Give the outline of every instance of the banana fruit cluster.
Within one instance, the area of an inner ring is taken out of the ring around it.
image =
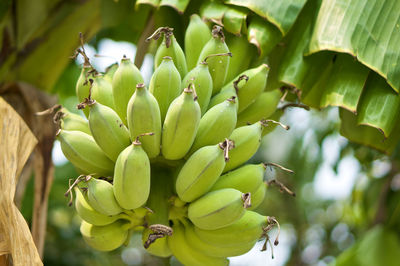
[[[86,61],[76,85],[76,93],[82,103],[78,105],[88,120],[64,110],[57,136],[64,154],[81,174],[69,188],[75,192],[75,209],[82,219],[81,232],[87,244],[96,249],[104,251],[113,250],[128,242],[131,234],[136,231],[142,232],[143,244],[149,253],[161,257],[175,256],[184,265],[228,265],[227,257],[242,255],[250,250],[261,237],[267,237],[266,232],[277,223],[275,219],[252,211],[263,202],[267,187],[264,181],[265,164],[245,164],[258,150],[262,136],[270,132],[275,125],[271,118],[279,119],[283,112],[277,107],[282,95],[281,90],[265,91],[269,67],[264,63],[237,74],[237,69],[243,69],[243,62],[231,61],[233,55],[225,41],[223,29],[216,25],[210,30],[207,24],[194,14],[185,34],[185,53],[173,36],[173,29],[166,27],[159,28],[148,40],[164,37],[155,55],[155,70],[147,87],[144,83],[140,72],[130,59],[123,57],[118,67],[100,76]]]

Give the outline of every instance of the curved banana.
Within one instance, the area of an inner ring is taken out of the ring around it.
[[[56,115],[60,118],[56,117],[57,121],[59,118],[60,122],[60,128],[64,130],[73,131],[81,131],[87,134],[91,135],[87,120],[81,116],[76,114],[69,111],[65,108],[62,108]]]
[[[128,104],[127,115],[128,125],[132,142],[139,135],[150,132],[155,134],[150,138],[144,138],[142,141],[142,145],[149,158],[153,158],[159,155],[160,151],[161,133],[161,119],[159,106],[155,97],[145,88],[144,84],[138,84],[135,91]]]
[[[150,191],[150,162],[146,152],[142,149],[141,144],[137,138],[132,144],[122,151],[117,160],[115,166],[113,184],[114,194],[117,201],[122,208],[132,210],[141,207],[148,199]]]
[[[173,100],[180,95],[181,91],[181,77],[178,71],[173,62],[171,57],[165,56],[162,61],[159,67],[157,68],[152,76],[149,87],[149,90],[154,97],[156,98],[160,108],[161,120],[164,121],[168,108]]]
[[[264,230],[263,229],[268,223],[268,217],[261,215],[256,212],[250,211],[247,210],[243,216],[235,222],[228,226],[219,229],[213,230],[204,230],[200,228],[196,227],[194,229],[196,234],[201,240],[216,246],[225,247],[233,247],[242,243],[246,243],[256,241],[261,238]]]
[[[245,84],[248,80],[248,76],[244,75],[241,75],[235,80],[225,85],[218,94],[215,95],[210,101],[208,108],[212,108],[214,106],[223,102],[227,99],[232,97],[236,97],[235,100],[237,110],[239,109],[240,103],[238,100],[238,93],[245,85]],[[243,80],[246,82],[239,82]]]
[[[254,194],[261,185],[263,183],[264,175],[266,168],[265,164],[247,164],[235,170],[229,172],[221,176],[213,186],[211,189],[211,191],[217,190],[225,188],[233,188],[238,190],[243,193],[250,192],[252,196],[252,206],[254,201]]]
[[[237,122],[237,127],[243,126],[248,124],[252,124],[256,122],[267,118],[271,116],[275,111],[277,107],[282,96],[282,92],[278,89],[275,90],[261,93],[256,100],[238,115]]]
[[[128,231],[131,225],[129,223],[122,221],[117,221],[113,223],[103,226],[96,226],[88,223],[83,220],[80,227],[80,231],[86,243],[93,248],[102,251],[110,251],[116,249],[122,245],[127,239],[128,235]]]
[[[89,65],[84,64],[79,77],[77,81],[76,86],[75,88],[77,97],[79,101],[79,102],[83,102],[85,98],[87,98],[89,94],[90,88],[89,75],[90,75],[89,71],[93,68]],[[89,114],[89,110],[85,109],[82,110],[87,118]]]
[[[88,223],[99,226],[110,224],[114,222],[119,219],[123,219],[124,215],[122,215],[108,216],[98,212],[89,204],[82,192],[78,187],[74,187],[76,197],[75,198],[75,208],[80,218]]]
[[[233,131],[230,137],[235,143],[235,149],[232,150],[230,154],[230,159],[227,163],[223,171],[226,172],[237,167],[241,165],[250,159],[257,151],[261,143],[262,131],[264,126],[264,122],[260,121],[250,125],[237,128]]]
[[[188,216],[189,218],[195,226],[205,230],[213,230],[225,227],[240,219],[245,213],[245,209],[250,206],[250,193],[243,193],[235,189],[230,188],[226,188],[207,193],[203,196],[190,204],[188,208]]]
[[[252,195],[252,204],[249,210],[255,210],[258,206],[262,205],[261,204],[264,200],[266,193],[266,189],[267,191],[266,185],[263,183]]]
[[[113,97],[113,89],[111,83],[104,79],[104,76],[98,75],[96,75],[93,80],[93,83],[91,91],[91,99],[92,99],[115,110],[115,105]]]
[[[96,143],[92,136],[89,135],[80,131],[75,131],[59,130],[57,134],[57,138],[60,142],[63,153],[66,157],[74,166],[83,171],[82,174],[97,174],[103,176],[112,176],[114,168],[114,164],[105,154]]]
[[[230,34],[227,34],[226,42],[233,56],[230,61],[229,66],[228,72],[226,80],[232,80],[238,75],[242,72],[249,68],[251,62],[253,58],[257,55],[257,51],[254,45],[250,44],[245,36],[238,36]]]
[[[239,108],[238,112],[239,114],[243,111],[257,99],[264,90],[266,86],[267,79],[269,71],[269,65],[263,64],[258,67],[247,70],[243,72],[239,76],[245,75],[249,77],[248,82],[242,86],[242,88],[238,92],[239,104]]]
[[[200,54],[203,48],[208,41],[211,37],[211,34],[209,28],[205,22],[201,19],[199,15],[194,14],[190,16],[190,21],[185,33],[184,44],[187,66],[188,70],[193,69],[196,65]]]
[[[161,150],[164,157],[170,160],[177,160],[183,158],[187,153],[191,147],[195,138],[201,117],[201,112],[200,107],[193,95],[193,90],[187,87],[181,95],[172,102],[168,109],[162,131],[162,142]]]
[[[210,72],[213,82],[213,90],[212,95],[217,94],[225,83],[229,67],[230,57],[213,57],[208,60],[208,64]],[[198,64],[205,58],[210,55],[214,54],[229,53],[229,49],[225,42],[225,37],[223,33],[222,27],[215,25],[212,30],[212,38],[206,43],[201,52],[197,64]]]
[[[121,119],[115,111],[109,107],[96,102],[88,104],[90,108],[89,119],[89,126],[93,137],[98,145],[111,160],[116,161],[118,156],[126,147],[130,145],[130,136],[128,130],[121,120]]]
[[[169,247],[173,254],[178,260],[180,262],[184,265],[191,266],[200,266],[209,265],[211,266],[228,265],[229,261],[225,258],[221,258],[211,257],[206,255],[195,249],[190,246],[186,240],[185,235],[185,230],[183,226],[178,222],[174,222],[173,229],[174,233],[170,236],[168,236],[168,243]]]
[[[204,146],[217,144],[222,141],[230,135],[233,131],[236,125],[237,118],[237,114],[236,101],[234,96],[208,110],[201,119],[193,145],[188,153],[191,154],[200,148]]]
[[[229,157],[227,155],[229,150],[233,147],[233,143],[228,140],[216,145],[203,147],[198,150],[192,155],[189,158],[185,163],[179,173],[176,180],[176,191],[180,199],[186,202],[192,202],[210,190],[210,189],[217,180],[222,172]]]
[[[131,61],[130,59],[124,56],[121,61],[121,62],[112,79],[112,85],[113,97],[115,106],[115,110],[126,126],[127,124],[127,107],[129,100],[132,96],[135,90],[137,84],[143,83],[143,79],[139,70]]]
[[[220,258],[238,256],[248,252],[253,247],[257,240],[255,240],[248,242],[242,242],[238,245],[226,247],[222,247],[213,245],[208,242],[206,242],[199,238],[195,232],[193,225],[185,226],[185,237],[188,244],[193,248],[209,256],[214,257],[222,257]]]
[[[92,177],[86,182],[87,186],[87,195],[88,203],[97,211],[105,215],[109,215],[110,216],[119,214],[123,211],[117,202],[114,195],[113,190],[113,185],[108,182],[104,180],[98,179]]]
[[[164,57],[168,56],[172,58],[174,64],[179,72],[180,76],[183,77],[187,74],[187,66],[185,56],[183,51],[173,35],[173,29],[168,27],[160,27],[146,40],[148,41],[152,39],[157,40],[163,34],[165,35],[161,44],[158,48],[155,55],[154,60],[155,69],[157,69],[161,64]]]
[[[197,97],[197,101],[201,109],[201,115],[203,115],[207,110],[209,102],[211,97],[212,89],[212,80],[211,76],[209,72],[208,65],[201,63],[187,73],[182,82],[182,87],[187,88],[193,83]]]

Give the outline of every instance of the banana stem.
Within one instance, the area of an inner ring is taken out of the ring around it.
[[[204,60],[199,63],[202,64],[207,64],[207,62],[206,62],[210,57],[223,56],[228,56],[232,57],[232,53],[230,52],[226,52],[228,53],[222,53],[212,54],[207,56],[203,59]]]
[[[267,180],[266,186],[267,184],[267,187],[272,185],[272,184],[276,185],[279,189],[281,193],[285,192],[294,197],[296,196],[295,192],[292,191],[288,188],[282,183],[276,180],[277,179],[273,179],[268,181]]]
[[[280,126],[286,130],[289,130],[290,128],[290,126],[282,124],[281,122],[269,119],[267,120],[262,120],[260,121],[262,125],[262,126],[267,127],[269,124],[270,123],[276,124]]]
[[[249,79],[250,78],[246,75],[243,75],[239,76],[237,80],[233,82],[234,90],[235,88],[236,93],[238,93],[239,89],[238,85],[241,80],[245,80],[247,82]]]

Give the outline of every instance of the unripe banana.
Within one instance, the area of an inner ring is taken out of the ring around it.
[[[152,172],[151,192],[146,205],[153,211],[147,215],[147,223],[149,226],[142,232],[142,241],[146,251],[153,255],[160,257],[168,257],[172,255],[172,253],[168,246],[167,239],[167,235],[171,233],[169,226],[168,214],[169,210],[169,199],[173,192],[173,184],[171,178],[165,170],[166,169],[159,168]],[[160,227],[165,230],[159,230]],[[158,236],[154,237],[151,236]]]
[[[132,96],[135,90],[137,84],[143,83],[143,79],[139,70],[131,61],[130,59],[124,56],[122,59],[120,64],[113,77],[112,82],[113,97],[115,105],[115,110],[126,126],[127,124],[127,107],[129,100]]]
[[[266,164],[247,164],[237,169],[232,171],[231,171],[221,176],[211,189],[211,191],[217,190],[225,188],[233,188],[238,190],[243,193],[250,192],[252,196],[252,206],[253,204],[253,195],[257,190],[263,183],[264,175],[266,168]]]
[[[128,223],[121,221],[117,221],[111,224],[103,226],[96,226],[88,223],[82,220],[80,231],[86,243],[93,248],[102,251],[110,251],[116,249],[122,245],[127,239],[128,235],[128,231],[131,225]]]
[[[232,97],[236,97],[235,102],[237,110],[239,109],[240,103],[238,100],[238,93],[245,85],[245,84],[248,80],[248,76],[244,75],[240,75],[236,80],[229,83],[224,86],[218,94],[217,94],[210,100],[209,109],[216,105],[221,103],[225,101],[227,99]],[[240,81],[245,80],[242,82]]]
[[[190,246],[186,240],[185,235],[185,231],[184,226],[175,221],[173,227],[174,233],[170,236],[168,236],[168,244],[171,250],[174,255],[183,265],[192,266],[201,266],[208,265],[213,266],[228,265],[229,261],[225,258],[221,258],[211,257],[206,255],[195,249]]]
[[[76,94],[79,101],[79,102],[83,102],[86,97],[88,97],[91,85],[88,78],[90,70],[92,69],[90,65],[88,65],[84,64],[79,77],[77,81],[75,89],[76,89]],[[89,114],[89,110],[84,109],[83,111],[86,116],[87,118]]]
[[[115,198],[122,208],[132,210],[140,207],[147,201],[150,191],[150,162],[146,153],[142,148],[138,138],[118,156],[115,166],[113,185]]]
[[[227,45],[234,56],[230,60],[228,72],[226,80],[232,80],[238,75],[242,72],[249,68],[250,64],[252,60],[256,55],[257,51],[254,45],[250,44],[245,36],[240,37],[235,35],[228,34],[226,40]]]
[[[219,92],[222,87],[225,83],[229,67],[230,57],[216,57],[208,59],[208,63],[210,72],[213,82],[213,95]],[[212,29],[212,37],[206,44],[202,50],[198,59],[197,64],[199,64],[202,60],[208,56],[213,54],[228,53],[229,49],[225,42],[225,38],[221,27],[216,25]]]
[[[96,143],[92,136],[89,135],[80,131],[73,131],[59,130],[57,137],[61,144],[61,148],[63,152],[66,157],[74,166],[83,171],[82,174],[95,174],[103,176],[112,176],[114,167],[114,163],[109,159]]]
[[[184,45],[187,65],[188,70],[193,69],[196,65],[200,54],[203,48],[208,41],[211,37],[211,34],[209,28],[205,22],[201,19],[199,15],[194,14],[190,17],[190,21],[185,33]]]
[[[209,145],[213,145],[218,143],[222,141],[230,135],[234,129],[236,125],[237,117],[236,118],[237,113],[236,108],[235,97],[232,97],[208,110],[201,119],[197,133],[192,147],[189,153],[192,153],[197,150],[201,147]]]
[[[188,216],[189,218],[195,226],[205,230],[213,230],[225,227],[239,220],[245,213],[245,209],[250,206],[250,193],[243,193],[237,190],[229,188],[213,191],[206,194],[189,205],[188,210]]]
[[[77,212],[81,219],[91,224],[99,226],[110,224],[121,218],[121,215],[111,216],[107,216],[97,211],[88,203],[81,190],[77,187],[74,188],[76,197],[75,200],[75,207]]]
[[[157,100],[160,110],[161,120],[164,121],[168,108],[173,100],[180,95],[181,91],[181,77],[173,62],[171,57],[167,56],[163,58],[161,65],[155,70],[150,82],[149,90]]]
[[[201,109],[202,116],[207,110],[211,96],[212,92],[212,79],[208,68],[208,64],[202,62],[190,71],[187,74],[184,78],[182,82],[182,87],[186,89],[192,83],[196,91],[197,100]]]
[[[172,32],[174,29],[166,27],[161,27],[154,32],[147,40],[148,41],[151,39],[157,40],[163,33],[164,35],[163,41],[156,52],[154,60],[155,64],[154,63],[156,70],[160,66],[164,57],[168,56],[172,58],[174,64],[179,72],[180,76],[183,77],[187,74],[187,66],[185,56],[183,51],[178,43],[175,38]]]
[[[187,88],[180,96],[173,101],[169,107],[164,123],[162,131],[162,153],[165,158],[171,160],[177,160],[183,158],[187,153],[191,147],[195,138],[201,117],[201,112],[200,107],[193,95],[193,89]]]
[[[235,222],[228,226],[219,229],[213,230],[204,230],[200,228],[196,227],[194,229],[196,234],[201,240],[216,246],[224,247],[228,247],[235,246],[241,243],[246,243],[254,241],[260,239],[263,233],[263,229],[268,223],[268,217],[261,215],[256,212],[250,211],[246,211],[244,215],[239,219]]]
[[[68,111],[66,108],[61,108],[60,112],[56,113],[55,119],[60,121],[60,128],[64,130],[73,131],[81,131],[87,134],[91,135],[87,120],[81,116]]]
[[[115,110],[115,106],[113,96],[113,91],[111,83],[107,81],[104,77],[100,75],[96,75],[93,80],[93,83],[91,91],[91,99],[92,99]]]
[[[213,245],[200,239],[196,234],[194,230],[194,225],[185,226],[185,237],[188,244],[193,248],[209,256],[214,257],[229,257],[238,256],[248,252],[250,250],[251,250],[257,240],[249,242],[242,242],[238,245],[226,247],[221,247]]]
[[[269,72],[269,65],[263,64],[258,67],[250,69],[245,71],[241,74],[239,76],[245,75],[249,77],[248,82],[242,86],[242,87],[238,92],[239,104],[239,108],[238,113],[241,113],[243,111],[257,99],[264,90],[267,81],[267,77]]]
[[[123,123],[118,115],[114,110],[109,107],[96,102],[89,103],[90,110],[89,117],[89,124],[92,135],[96,142],[99,146],[109,158],[115,162],[118,156],[126,147],[130,145],[130,138],[129,131]]]
[[[228,140],[216,145],[203,147],[198,150],[192,155],[189,158],[183,166],[178,175],[176,181],[176,191],[180,199],[186,202],[192,202],[210,190],[219,177],[226,164],[225,162],[229,159],[228,155],[228,151],[233,147],[233,143]]]
[[[262,205],[261,204],[264,200],[266,193],[266,189],[267,189],[265,184],[263,183],[252,195],[252,203],[250,208],[248,209],[251,210],[255,210],[258,206]]]
[[[230,137],[235,143],[235,149],[231,151],[230,155],[230,159],[227,163],[223,171],[226,172],[237,167],[241,165],[250,159],[257,151],[259,147],[261,142],[261,138],[263,127],[267,125],[266,122],[259,121],[251,125],[240,127],[234,130],[230,136]]]
[[[123,211],[117,202],[114,195],[113,190],[113,185],[108,182],[104,180],[94,178],[90,178],[86,183],[87,185],[87,195],[88,203],[97,211],[105,215],[109,215],[110,216],[119,214]]]
[[[106,68],[104,76],[104,80],[105,78],[108,82],[112,83],[112,81],[113,77],[119,66],[118,63],[114,63],[112,64]]]
[[[135,91],[128,104],[127,115],[128,123],[131,139],[132,141],[141,134],[151,132],[155,134],[151,137],[142,139],[142,143],[143,148],[146,152],[149,158],[153,158],[159,155],[160,151],[161,133],[161,119],[159,106],[155,97],[145,88],[144,84],[138,84]]]
[[[237,128],[248,124],[252,124],[256,122],[261,120],[266,119],[272,115],[275,111],[277,107],[282,96],[282,92],[278,89],[272,91],[264,92],[260,95],[259,95],[257,99],[238,115],[237,122]]]

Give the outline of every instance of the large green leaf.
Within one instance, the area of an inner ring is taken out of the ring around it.
[[[400,88],[400,45],[398,45],[400,40],[400,1],[396,0],[354,0],[350,1],[336,0],[328,1],[324,0],[321,6],[310,45],[310,53],[314,53],[322,50],[328,50],[349,53],[357,57],[358,60],[384,77],[391,86],[398,92]]]
[[[225,3],[240,6],[245,7],[251,10],[258,15],[266,19],[273,24],[278,28],[282,35],[286,35],[286,34],[294,23],[298,15],[306,2],[306,0],[287,0],[283,1],[269,0],[225,0]]]
[[[281,33],[275,26],[270,23],[259,17],[253,17],[248,27],[248,41],[256,46],[258,50],[260,57],[267,56],[277,44],[278,44],[282,37]]]

